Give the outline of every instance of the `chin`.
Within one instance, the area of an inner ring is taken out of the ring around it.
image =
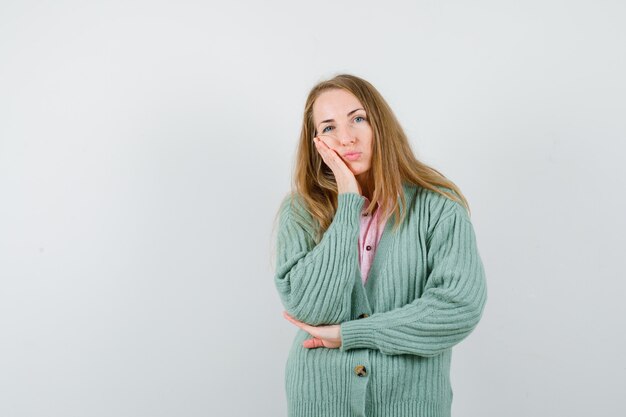
[[[357,176],[365,174],[368,172],[368,169],[361,169],[363,168],[356,169],[352,169],[352,168],[350,169],[353,174],[353,175]]]
[[[356,176],[356,175],[360,175],[364,173],[365,171],[364,170],[359,168],[355,168],[349,167],[350,171]]]

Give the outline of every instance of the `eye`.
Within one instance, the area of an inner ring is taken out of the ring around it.
[[[322,131],[322,133],[325,133],[326,131],[326,129],[333,127],[331,126],[326,126]]]
[[[362,116],[356,116],[354,120],[356,120],[360,118],[361,119],[363,119],[363,121],[368,120],[364,117]]]

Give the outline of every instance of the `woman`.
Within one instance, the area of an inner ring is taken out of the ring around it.
[[[453,393],[450,383],[451,348],[469,335],[481,318],[487,297],[486,280],[469,214],[468,204],[458,187],[436,170],[417,160],[399,123],[381,95],[370,83],[356,76],[342,74],[313,86],[306,102],[294,176],[294,190],[281,204],[278,214],[277,250],[275,284],[286,311],[284,317],[299,327],[286,362],[285,384],[289,417],[352,416],[450,416]]]

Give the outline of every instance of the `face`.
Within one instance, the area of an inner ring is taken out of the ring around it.
[[[343,89],[334,89],[325,91],[318,96],[313,105],[313,119],[317,136],[339,155],[353,173],[357,179],[362,179],[369,170],[371,165],[372,147],[372,141],[373,133],[366,113],[363,106],[353,94]]]

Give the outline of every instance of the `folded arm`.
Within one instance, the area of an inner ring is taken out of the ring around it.
[[[360,214],[365,199],[358,193],[339,193],[338,198],[338,207],[332,222],[317,245],[313,241],[310,234],[296,221],[289,205],[289,200],[281,207],[277,243],[277,267],[274,281],[284,306],[289,314],[301,321],[311,325],[334,324],[350,318],[351,294],[358,268],[358,239],[360,228]]]
[[[453,211],[439,222],[429,237],[427,259],[430,272],[422,296],[407,305],[385,312],[375,313],[366,318],[341,323],[342,351],[357,348],[377,349],[386,355],[409,354],[424,356],[435,356],[452,347],[470,334],[480,320],[487,298],[487,288],[483,265],[478,252],[474,230],[464,208],[456,206]]]

